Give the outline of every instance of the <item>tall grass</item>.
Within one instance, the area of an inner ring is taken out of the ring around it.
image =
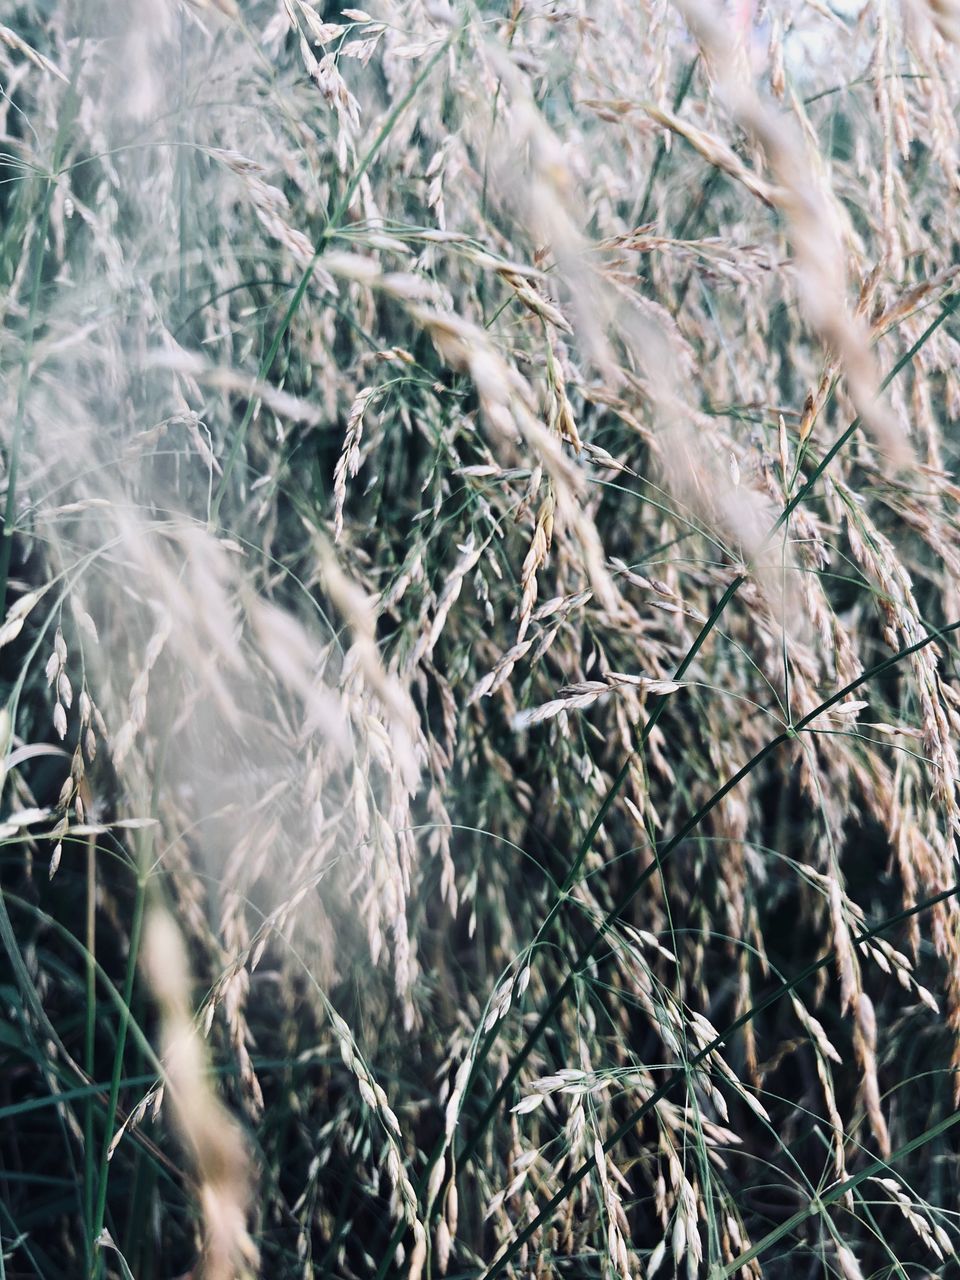
[[[0,377],[3,811],[0,883],[0,1277],[666,1277],[911,1277],[959,1274],[960,910],[957,903],[960,569],[958,516],[960,16],[953,3],[718,3],[378,0],[368,11],[301,0],[12,1],[0,18]]]

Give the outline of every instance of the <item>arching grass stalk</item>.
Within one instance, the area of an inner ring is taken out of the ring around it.
[[[123,1079],[122,1084],[148,1083],[158,1078],[162,1065],[149,1039],[133,1018],[129,1006],[125,1006],[122,996],[101,964],[94,960],[94,971],[105,998],[116,1009],[118,1016],[126,1016],[130,1027],[130,1032],[144,1056],[156,1069],[154,1075]],[[0,895],[0,903],[8,903],[32,916],[47,929],[52,930],[63,944],[85,959],[86,949],[82,941],[58,920],[35,904],[5,889]],[[59,1105],[74,1098],[84,1098],[93,1093],[102,1093],[102,1086],[85,1079],[82,1072],[74,1072],[84,1083],[71,1090],[66,1090],[58,1097],[0,1107],[0,1118],[47,1105]]]
[[[832,962],[835,953],[832,948],[742,1014],[692,1057],[688,1063],[671,1074],[603,1143],[602,1150],[607,1153],[635,1128],[649,1112],[739,1030]],[[738,1258],[721,1273],[724,1277],[732,1275],[744,1264],[780,1239],[818,1208],[839,1201],[848,1190],[934,1138],[960,1120],[960,1111],[955,1113],[894,1152],[889,1162],[876,1161],[853,1178],[839,1184],[811,1206],[799,1212]],[[596,1160],[591,1156],[572,1173],[557,1192],[482,1275],[482,1280],[492,1280],[508,1266],[522,1247],[595,1167]],[[851,938],[854,946],[863,944],[901,923],[960,893],[960,882],[892,916]]]
[[[552,1018],[572,990],[579,971],[593,959],[597,948],[609,928],[618,920],[640,891],[684,840],[720,802],[764,760],[784,744],[794,739],[818,717],[864,684],[892,668],[903,659],[939,639],[960,629],[960,619],[929,633],[913,644],[894,653],[844,686],[799,720],[771,739],[691,816],[658,851],[657,858],[643,870],[598,926],[585,946],[580,950],[572,967],[541,1015],[520,1051],[516,1054],[507,1073],[460,1154],[461,1160],[469,1159],[476,1150],[486,1124],[514,1082],[523,1064]]]
[[[460,1157],[468,1160],[476,1150],[478,1142],[548,1024],[572,987],[572,976],[567,977],[509,1065],[509,1069],[481,1115]],[[671,839],[661,854],[665,858],[718,802],[767,755],[824,710],[872,675],[916,648],[899,651],[843,690],[768,744]],[[626,779],[634,755],[629,755],[614,778],[580,846],[540,932],[541,939],[558,916],[598,832]],[[811,492],[821,475],[862,424],[858,415],[819,461],[810,477],[789,500],[761,545],[761,552],[788,522],[790,515]],[[748,578],[745,570],[733,579],[710,614],[672,678],[681,680],[726,608]],[[951,295],[933,321],[884,378],[880,389],[885,390],[960,304],[960,294]],[[631,891],[611,913],[576,962],[577,967],[585,963],[602,934],[634,898],[640,887],[657,871],[656,864],[651,864]],[[657,698],[640,733],[635,753],[643,748],[662,713],[667,699]],[[496,1027],[487,1034],[472,1070],[473,1080],[497,1036]],[[915,647],[919,648],[955,628],[955,623],[941,632],[933,632]]]
[[[595,839],[627,778],[634,754],[642,749],[663,712],[666,699],[657,698],[642,729],[634,752],[628,755],[610,785],[579,847],[558,893],[538,934],[543,939],[558,917]],[[457,1159],[461,1165],[474,1157],[482,1137],[512,1087],[528,1057],[571,990],[574,979],[569,973],[509,1064],[507,1072],[482,1111]],[[818,462],[810,476],[789,499],[761,545],[765,548],[787,523],[792,513],[811,493],[821,475],[861,426],[859,414]],[[944,300],[939,313],[883,378],[880,391],[886,390],[960,304],[960,293],[951,293]],[[729,604],[747,580],[746,571],[732,579],[673,675],[681,680]],[[773,741],[702,808],[674,838],[678,844],[700,821],[755,765],[801,727],[802,722]],[[658,868],[659,863],[653,863],[590,940],[587,951],[592,950],[605,931]],[[467,1087],[468,1094],[499,1033],[494,1026],[483,1038],[473,1064]],[[384,1280],[405,1229],[401,1222],[395,1227],[378,1269],[377,1280]],[[432,1171],[446,1147],[442,1137],[433,1148],[418,1186],[418,1196],[425,1194]],[[910,651],[904,651],[885,660],[889,664]],[[574,966],[574,970],[586,962],[582,952]],[[666,857],[675,845],[672,840],[660,857]],[[834,695],[833,702],[842,699],[849,690]],[[823,704],[813,715],[820,714],[828,704]],[[931,639],[946,632],[931,633]]]
[[[887,1160],[874,1160],[856,1174],[838,1183],[797,1212],[728,1264],[714,1273],[715,1280],[723,1280],[736,1274],[740,1269],[786,1237],[807,1218],[813,1216],[838,1203],[853,1190],[865,1181],[882,1173],[914,1151],[921,1149],[960,1122],[959,1109],[896,1149]],[[960,886],[955,886],[941,898],[959,890]]]
[[[90,1225],[90,1244],[96,1252],[92,1275],[94,1280],[100,1280],[104,1264],[103,1251],[98,1247],[105,1221],[110,1151],[116,1121],[127,1034],[131,1018],[130,1009],[142,937],[152,839],[150,829],[138,833],[138,864],[135,897],[130,929],[130,941],[122,997],[122,1006],[118,1019],[111,1082],[104,1119],[104,1129],[97,1181],[97,1193],[93,1219]]]
[[[97,1012],[96,989],[96,838],[91,834],[86,841],[86,926],[85,988],[86,1006],[84,1044],[84,1068],[91,1080],[95,1074],[95,1039]],[[94,1097],[88,1097],[84,1109],[84,1220],[88,1223],[93,1222],[95,1195],[94,1122]],[[88,1271],[93,1263],[92,1239],[87,1238]]]
[[[937,640],[960,630],[960,620],[932,631],[912,645],[898,651],[866,671],[768,743],[699,808],[665,844],[652,864],[642,871],[628,891],[611,910],[578,955],[573,966],[533,1028],[458,1154],[459,1166],[472,1159],[490,1121],[516,1079],[519,1071],[561,1005],[571,992],[580,969],[589,962],[599,941],[678,845],[698,826],[702,819],[764,759],[786,742],[794,739],[820,715],[863,684],[894,667],[898,662]],[[832,949],[796,977],[742,1015],[684,1069],[679,1070],[641,1109],[642,1115],[660,1100],[688,1069],[695,1067],[736,1031],[832,960]],[[855,941],[861,942],[957,893],[958,885],[890,918]],[[536,1217],[538,1225],[593,1168],[592,1160],[578,1170],[571,1181]],[[382,1280],[389,1269],[393,1255],[405,1232],[402,1222],[395,1229],[377,1271],[377,1280]],[[417,1186],[421,1198],[428,1185],[431,1171],[444,1150],[443,1139],[438,1140]],[[533,1234],[534,1227],[523,1231],[517,1249]],[[629,1125],[618,1130],[610,1145],[629,1130]],[[488,1035],[480,1052],[486,1052],[492,1038]],[[513,1252],[503,1262],[505,1266]]]

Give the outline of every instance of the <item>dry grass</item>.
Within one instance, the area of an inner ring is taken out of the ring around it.
[[[299,0],[20,2],[0,25],[0,428],[5,484],[0,655],[5,672],[0,1139],[0,1276],[652,1277],[957,1275],[960,910],[957,899],[960,578],[957,467],[960,10],[931,0],[582,3],[380,0],[367,11]]]

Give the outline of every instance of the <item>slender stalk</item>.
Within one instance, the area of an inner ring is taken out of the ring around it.
[[[652,863],[598,929],[537,1021],[481,1115],[460,1157],[467,1161],[476,1150],[481,1137],[539,1039],[572,988],[577,969],[591,960],[594,948],[608,928],[630,904],[645,883],[657,872],[657,865]],[[601,826],[628,775],[633,756],[642,749],[662,713],[666,699],[656,700],[634,751],[627,757],[611,784],[567,874],[540,932],[541,939],[558,915]],[[666,858],[707,813],[763,759],[808,722],[863,681],[864,676],[765,746],[759,754],[719,791],[681,829],[662,851]],[[760,555],[800,503],[809,495],[822,474],[862,424],[858,415],[819,461],[809,479],[790,498],[760,547]],[[748,578],[746,570],[734,578],[707,619],[675,673],[674,679],[681,679],[726,608]],[[921,349],[927,340],[960,305],[960,292],[950,297],[936,317],[885,377],[880,387],[885,390]],[[471,1074],[473,1080],[497,1036],[496,1027],[486,1037]],[[955,628],[952,624],[942,632],[932,633],[919,647]],[[915,650],[911,648],[891,657],[887,663]],[[870,673],[875,675],[886,665],[882,663]]]
[[[892,654],[832,695],[802,719],[770,741],[693,815],[658,852],[656,860],[643,872],[597,928],[587,945],[581,950],[572,969],[535,1024],[461,1150],[457,1162],[461,1164],[473,1157],[485,1130],[551,1019],[571,992],[579,970],[588,962],[598,942],[669,856],[711,810],[763,760],[785,742],[793,740],[820,715],[869,680],[885,673],[906,657],[945,636],[960,630],[960,620],[931,632],[912,645]],[[831,961],[835,951],[831,950],[790,981],[743,1014],[685,1068],[678,1070],[609,1141],[611,1147],[690,1070],[723,1044],[727,1038]],[[856,940],[861,943],[960,891],[957,885],[889,918]],[[533,1221],[539,1225],[592,1170],[592,1159],[580,1168]],[[402,1222],[397,1225],[378,1268],[377,1280],[383,1280],[406,1228]],[[442,1137],[437,1143],[417,1186],[418,1197],[422,1198],[432,1170],[446,1148]],[[517,1249],[534,1233],[535,1225],[521,1233]],[[500,1263],[505,1266],[517,1251],[513,1249]],[[489,1035],[481,1051],[489,1049]]]
[[[84,1055],[84,1067],[90,1080],[95,1078],[95,1036],[97,1009],[96,998],[96,879],[95,836],[91,833],[86,840],[86,1009]],[[84,1109],[84,1220],[86,1224],[92,1223],[94,1214],[95,1175],[94,1154],[94,1110],[95,1100],[92,1095],[87,1098]],[[88,1273],[93,1263],[95,1236],[87,1235]]]
[[[104,1132],[98,1176],[97,1195],[91,1232],[93,1246],[97,1251],[92,1275],[94,1280],[100,1280],[104,1264],[103,1250],[97,1247],[104,1226],[108,1185],[109,1154],[116,1121],[120,1088],[123,1075],[123,1064],[127,1033],[130,1020],[130,1009],[142,935],[148,878],[149,858],[141,856],[139,866],[122,1000],[123,1004],[119,1014],[111,1080],[104,1122]],[[142,850],[147,848],[147,839],[140,841]]]
[[[580,971],[592,961],[599,945],[610,928],[623,914],[649,880],[660,871],[661,866],[712,810],[768,757],[782,745],[793,740],[818,717],[865,683],[890,669],[903,659],[939,639],[960,629],[960,619],[928,634],[915,643],[892,654],[841,688],[802,718],[770,740],[683,823],[670,839],[657,851],[657,857],[637,877],[597,927],[587,943],[578,953],[571,968],[544,1010],[521,1048],[514,1056],[502,1082],[492,1097],[460,1155],[461,1160],[468,1160],[476,1150],[484,1129],[507,1094],[544,1030],[572,990]]]
[[[594,947],[668,856],[710,810],[763,759],[808,722],[809,717],[771,742],[692,817],[662,851],[660,859],[647,868],[594,934],[530,1032],[474,1126],[458,1156],[461,1167],[475,1155],[482,1137],[516,1080],[519,1072],[573,987],[577,971],[590,959]],[[666,698],[656,699],[633,752],[628,756],[614,778],[578,850],[538,935],[543,939],[559,915],[598,832],[628,776],[634,754],[643,748],[664,709]],[[766,547],[801,502],[811,493],[820,476],[862,424],[858,415],[817,464],[809,479],[793,493],[761,546]],[[746,572],[735,576],[710,614],[675,673],[676,679],[682,678],[718,620],[747,579]],[[960,292],[948,296],[940,312],[882,380],[881,390],[885,390],[914,358],[937,329],[953,314],[960,302]],[[487,1033],[477,1053],[467,1087],[468,1093],[496,1040],[498,1032],[496,1026]],[[378,1269],[377,1280],[383,1280],[404,1231],[403,1223],[397,1225]],[[431,1154],[417,1189],[421,1198],[429,1182],[430,1174],[446,1147],[440,1138]],[[873,676],[912,649],[893,656],[872,671]],[[818,714],[851,691],[846,689],[811,714]]]
[[[960,1110],[956,1110],[939,1122],[899,1147],[887,1160],[874,1160],[856,1174],[836,1184],[770,1232],[754,1245],[743,1252],[716,1274],[718,1280],[723,1280],[734,1275],[743,1267],[783,1239],[806,1219],[822,1212],[831,1205],[839,1203],[851,1191],[869,1179],[883,1173],[912,1152],[921,1149],[960,1122]],[[953,892],[959,890],[960,886],[954,886]]]
[[[63,944],[85,959],[86,951],[85,944],[58,920],[29,901],[9,891],[1,891],[0,905],[5,913],[7,901],[32,916],[48,930],[56,934]],[[101,1094],[106,1102],[106,1094],[102,1086],[86,1078],[84,1073],[67,1060],[66,1066],[82,1083],[78,1086],[35,1104],[16,1104],[12,1109],[0,1107],[0,1120],[6,1115],[18,1114],[20,1109],[30,1110],[37,1106],[57,1106],[73,1098],[86,1098],[90,1093]],[[158,1079],[162,1071],[162,1064],[155,1054],[149,1039],[133,1017],[132,1012],[128,1007],[130,1033],[144,1058],[155,1068],[154,1075],[140,1078],[127,1078],[121,1083],[130,1084],[145,1083]],[[121,1014],[124,1010],[123,998],[99,962],[95,962],[95,972],[107,1001]]]
[[[589,850],[627,777],[634,757],[646,743],[662,713],[667,699],[657,698],[641,731],[637,747],[626,759],[611,784],[591,825],[582,841],[539,934],[542,940],[556,919],[567,900]],[[475,1151],[480,1137],[493,1117],[520,1070],[570,989],[570,975],[537,1022],[476,1124],[470,1138],[461,1154],[461,1159],[469,1159]],[[739,575],[730,584],[714,608],[676,671],[675,679],[682,678],[726,607],[745,579]],[[478,1053],[471,1076],[472,1081],[497,1037],[498,1031],[495,1026],[488,1033]]]
[[[735,1033],[787,994],[799,987],[832,961],[835,951],[830,949],[733,1021],[683,1066],[674,1071],[603,1143],[602,1150],[607,1153],[642,1121],[676,1086],[684,1081]],[[568,1178],[563,1185],[483,1274],[481,1280],[491,1280],[509,1266],[523,1245],[538,1231],[553,1212],[595,1167],[596,1160],[591,1154]],[[960,893],[960,881],[937,894],[888,918],[853,938],[853,945],[858,946],[880,935],[890,928]],[[815,1209],[808,1207],[736,1260],[722,1275],[728,1276],[799,1223]],[[841,1184],[819,1200],[821,1205],[840,1199],[853,1186],[887,1166],[880,1160],[871,1165],[853,1179]],[[958,1112],[893,1153],[890,1163],[922,1145],[960,1119]]]

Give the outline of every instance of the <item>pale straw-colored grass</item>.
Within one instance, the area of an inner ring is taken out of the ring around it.
[[[363,10],[291,0],[47,4],[18,0],[0,25],[0,434],[4,471],[0,656],[10,677],[4,731],[3,991],[14,1032],[1,1044],[0,1235],[9,1274],[344,1276],[949,1276],[957,1237],[956,1086],[960,1064],[960,913],[954,893],[960,769],[958,448],[960,337],[955,319],[960,156],[957,6],[944,3],[726,3],[380,0]]]

